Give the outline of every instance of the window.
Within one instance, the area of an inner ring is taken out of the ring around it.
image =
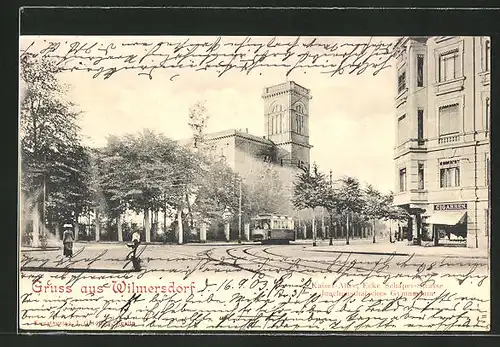
[[[453,104],[445,106],[439,108],[439,135],[445,135],[457,133],[459,132],[459,104]]]
[[[424,165],[423,163],[419,163],[418,166],[418,189],[420,190],[424,190],[425,187],[424,182]]]
[[[302,116],[298,115],[296,117],[296,126],[297,132],[298,134],[302,134],[304,129],[303,130],[304,124],[304,118]]]
[[[439,61],[439,81],[441,82],[445,81],[452,80],[458,77],[458,51],[459,50],[447,53],[440,56]]]
[[[484,56],[485,63],[485,71],[490,71],[491,65],[491,45],[489,40],[486,40],[485,43],[485,53],[484,51],[485,57]]]
[[[489,186],[490,184],[490,160],[488,154],[485,154],[485,178],[486,186]]]
[[[406,87],[406,76],[405,71],[403,71],[399,74],[398,79],[398,94],[402,92]]]
[[[398,135],[397,133],[398,139],[398,145],[399,145],[403,144],[406,139],[406,115],[402,115],[398,120]]]
[[[302,113],[302,114],[304,113],[304,109],[303,105],[299,104],[296,106],[296,110],[298,113]]]
[[[490,112],[490,97],[486,98],[485,107],[485,129],[486,135],[487,137],[489,132]]]
[[[417,87],[423,87],[423,78],[424,60],[424,56],[422,55],[418,55],[417,58]]]
[[[489,236],[490,224],[490,209],[485,209],[485,236]]]
[[[452,161],[445,161],[440,163],[440,188],[456,187],[460,186],[460,175],[459,160],[454,160]]]
[[[283,114],[280,114],[279,117],[279,124],[278,131],[281,133],[283,130]]]
[[[280,112],[284,109],[283,108],[281,104],[276,104],[278,105],[275,105],[272,112],[275,113]]]
[[[424,139],[423,126],[423,115],[424,111],[421,109],[420,108],[417,112],[417,137],[419,141],[422,141]]]
[[[400,192],[402,192],[406,191],[406,169],[404,168],[399,170],[399,188]]]

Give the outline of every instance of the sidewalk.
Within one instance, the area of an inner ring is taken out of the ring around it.
[[[370,240],[362,239],[364,240],[350,240],[350,244],[346,245],[346,240],[338,240],[334,241],[331,247],[328,240],[319,240],[316,247],[312,247],[312,241],[309,241],[309,246],[305,248],[307,251],[328,252],[348,252],[374,254],[390,254],[395,253],[399,255],[408,255],[436,257],[449,257],[472,258],[488,258],[488,254],[486,249],[461,247],[439,246],[426,246],[408,245],[407,241],[402,241],[391,243],[387,240],[381,239],[374,243]]]

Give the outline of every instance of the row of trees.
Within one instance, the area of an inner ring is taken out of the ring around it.
[[[162,214],[165,233],[168,218],[175,221],[177,235],[182,240],[184,230],[198,227],[201,222],[212,223],[238,214],[241,200],[241,209],[244,223],[249,217],[259,212],[275,212],[283,200],[269,186],[277,187],[279,182],[269,164],[263,165],[251,184],[239,184],[242,180],[221,158],[213,153],[204,136],[209,117],[203,102],[196,103],[189,110],[189,122],[193,135],[193,142],[185,146],[150,130],[123,136],[109,136],[106,147],[97,149],[84,146],[78,124],[80,114],[75,105],[65,99],[69,87],[61,84],[58,78],[59,68],[50,61],[32,54],[23,54],[21,58],[21,139],[20,144],[21,158],[22,224],[24,228],[25,243],[37,244],[49,235],[47,231],[52,228],[56,233],[63,223],[73,223],[78,227],[80,216],[92,214],[96,220],[95,231],[98,240],[100,232],[100,220],[112,221],[118,232],[118,240],[122,240],[121,217],[128,210],[144,216],[145,239],[149,241],[152,231],[158,232],[159,219]]]
[[[330,239],[333,231],[337,235],[337,228],[346,227],[346,243],[349,244],[350,231],[350,224],[353,220],[362,221],[373,224],[373,242],[376,243],[375,224],[376,220],[384,220],[407,221],[410,216],[405,210],[394,205],[392,193],[385,195],[370,185],[363,189],[358,179],[351,177],[343,177],[333,182],[331,175],[327,175],[320,171],[317,165],[313,165],[311,169],[305,167],[295,183],[292,201],[295,207],[302,210],[309,209],[313,212],[318,208],[322,208],[328,211],[330,224]],[[313,238],[316,238],[316,229],[313,218]]]

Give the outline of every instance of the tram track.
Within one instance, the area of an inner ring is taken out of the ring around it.
[[[356,266],[347,262],[348,258],[340,264],[335,262],[339,259],[337,257],[333,262],[323,261],[319,260],[319,261],[314,260],[300,259],[300,262],[312,263],[316,264],[320,263],[328,266],[326,268],[310,265],[300,264],[293,262],[287,261],[288,257],[278,254],[271,252],[270,249],[274,249],[276,247],[268,247],[261,250],[269,256],[278,257],[277,261],[281,261],[290,264],[296,264],[308,268],[323,270],[323,272],[335,273],[339,273],[344,268],[357,270],[361,273],[375,271],[381,274],[390,274],[387,272],[379,270],[369,269],[360,266]],[[261,257],[266,258],[266,257],[253,254],[251,256]],[[340,267],[336,270],[331,268],[336,266]],[[375,262],[370,264],[376,264]],[[356,259],[353,260],[355,263]]]
[[[261,272],[261,271],[245,267],[237,263],[236,261],[232,262],[226,261],[225,257],[218,259],[213,257],[212,252],[216,248],[212,248],[205,251],[198,253],[197,255],[214,263],[239,269],[245,271],[250,272],[254,274],[268,276],[264,273]],[[225,253],[233,260],[244,260],[251,261],[251,260],[235,256],[230,252],[231,250],[241,248],[236,246],[235,248],[225,249]]]
[[[249,261],[257,265],[266,266],[274,268],[285,271],[289,271],[293,269],[289,268],[291,267],[284,267],[277,265],[268,263],[270,262],[268,261],[275,261],[272,259],[263,257],[259,257],[252,254],[248,252],[248,250],[254,248],[252,247],[249,247],[242,249],[242,252],[254,258],[255,258],[259,259],[258,261],[255,259],[250,259],[242,257],[238,257],[228,251],[235,250],[241,250],[241,248],[234,248],[226,250],[229,256],[234,257],[237,259]],[[292,270],[294,271],[302,273],[304,273],[304,271],[297,270]],[[264,259],[264,261],[261,261],[260,259]]]

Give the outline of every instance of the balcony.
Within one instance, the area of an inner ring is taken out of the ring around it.
[[[438,144],[440,145],[452,143],[459,142],[461,138],[461,135],[459,134],[451,134],[453,135],[448,135],[440,136],[438,140]]]
[[[441,95],[460,91],[464,89],[464,85],[465,77],[461,77],[450,80],[437,82],[434,86],[434,91],[436,95]]]
[[[414,153],[421,153],[426,151],[427,149],[427,139],[422,139],[412,138],[398,145],[394,148],[394,159],[411,152]]]

